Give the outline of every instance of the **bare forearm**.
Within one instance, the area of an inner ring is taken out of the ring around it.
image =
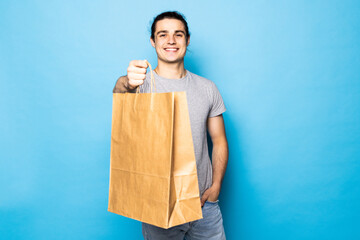
[[[132,89],[129,88],[128,83],[128,79],[126,75],[125,76],[121,76],[117,81],[115,86],[113,90],[113,93],[121,93],[130,92],[132,93],[136,92],[136,88]]]
[[[220,190],[221,186],[225,174],[228,161],[228,145],[226,141],[224,141],[220,143],[214,143],[213,146],[212,158],[213,174],[213,182],[212,180],[213,185],[219,187]]]

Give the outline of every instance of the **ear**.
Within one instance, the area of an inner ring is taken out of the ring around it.
[[[151,37],[150,40],[151,44],[155,49],[155,43]]]
[[[190,35],[187,40],[187,47],[190,43]]]

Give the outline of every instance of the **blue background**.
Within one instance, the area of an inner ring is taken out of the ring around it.
[[[227,110],[224,115],[230,151],[229,163],[220,199],[227,239],[360,239],[359,221],[360,207],[360,1],[158,1],[17,1],[3,0],[0,4],[0,233],[1,239],[141,239],[141,224],[137,221],[107,212],[112,100],[112,89],[118,76],[125,75],[130,59],[147,59],[156,67],[156,54],[149,41],[150,20],[162,11],[178,10],[187,17],[191,34],[191,41],[185,61],[186,68],[215,82],[223,97]]]

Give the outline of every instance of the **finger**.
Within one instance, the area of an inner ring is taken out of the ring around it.
[[[143,80],[147,77],[146,76],[145,74],[141,74],[130,72],[128,72],[128,79],[135,80]]]
[[[138,67],[146,68],[148,67],[148,63],[147,60],[132,60],[129,65],[135,66]]]
[[[129,85],[131,85],[133,87],[140,85],[141,85],[145,82],[142,80],[129,80]]]
[[[127,70],[128,72],[132,72],[141,74],[145,74],[147,70],[146,68],[141,67],[137,67],[133,65],[130,65]]]
[[[201,206],[202,208],[205,203],[207,199],[208,198],[202,198],[201,201]]]
[[[203,206],[205,202],[208,198],[208,196],[210,195],[206,194],[206,192],[205,192],[202,197],[201,200],[201,206]]]

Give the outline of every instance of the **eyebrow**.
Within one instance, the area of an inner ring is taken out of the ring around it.
[[[163,30],[159,31],[156,35],[160,34],[161,33],[168,33],[168,31],[166,30]],[[175,33],[181,32],[182,33],[185,35],[186,35],[184,31],[180,30],[176,30]]]

